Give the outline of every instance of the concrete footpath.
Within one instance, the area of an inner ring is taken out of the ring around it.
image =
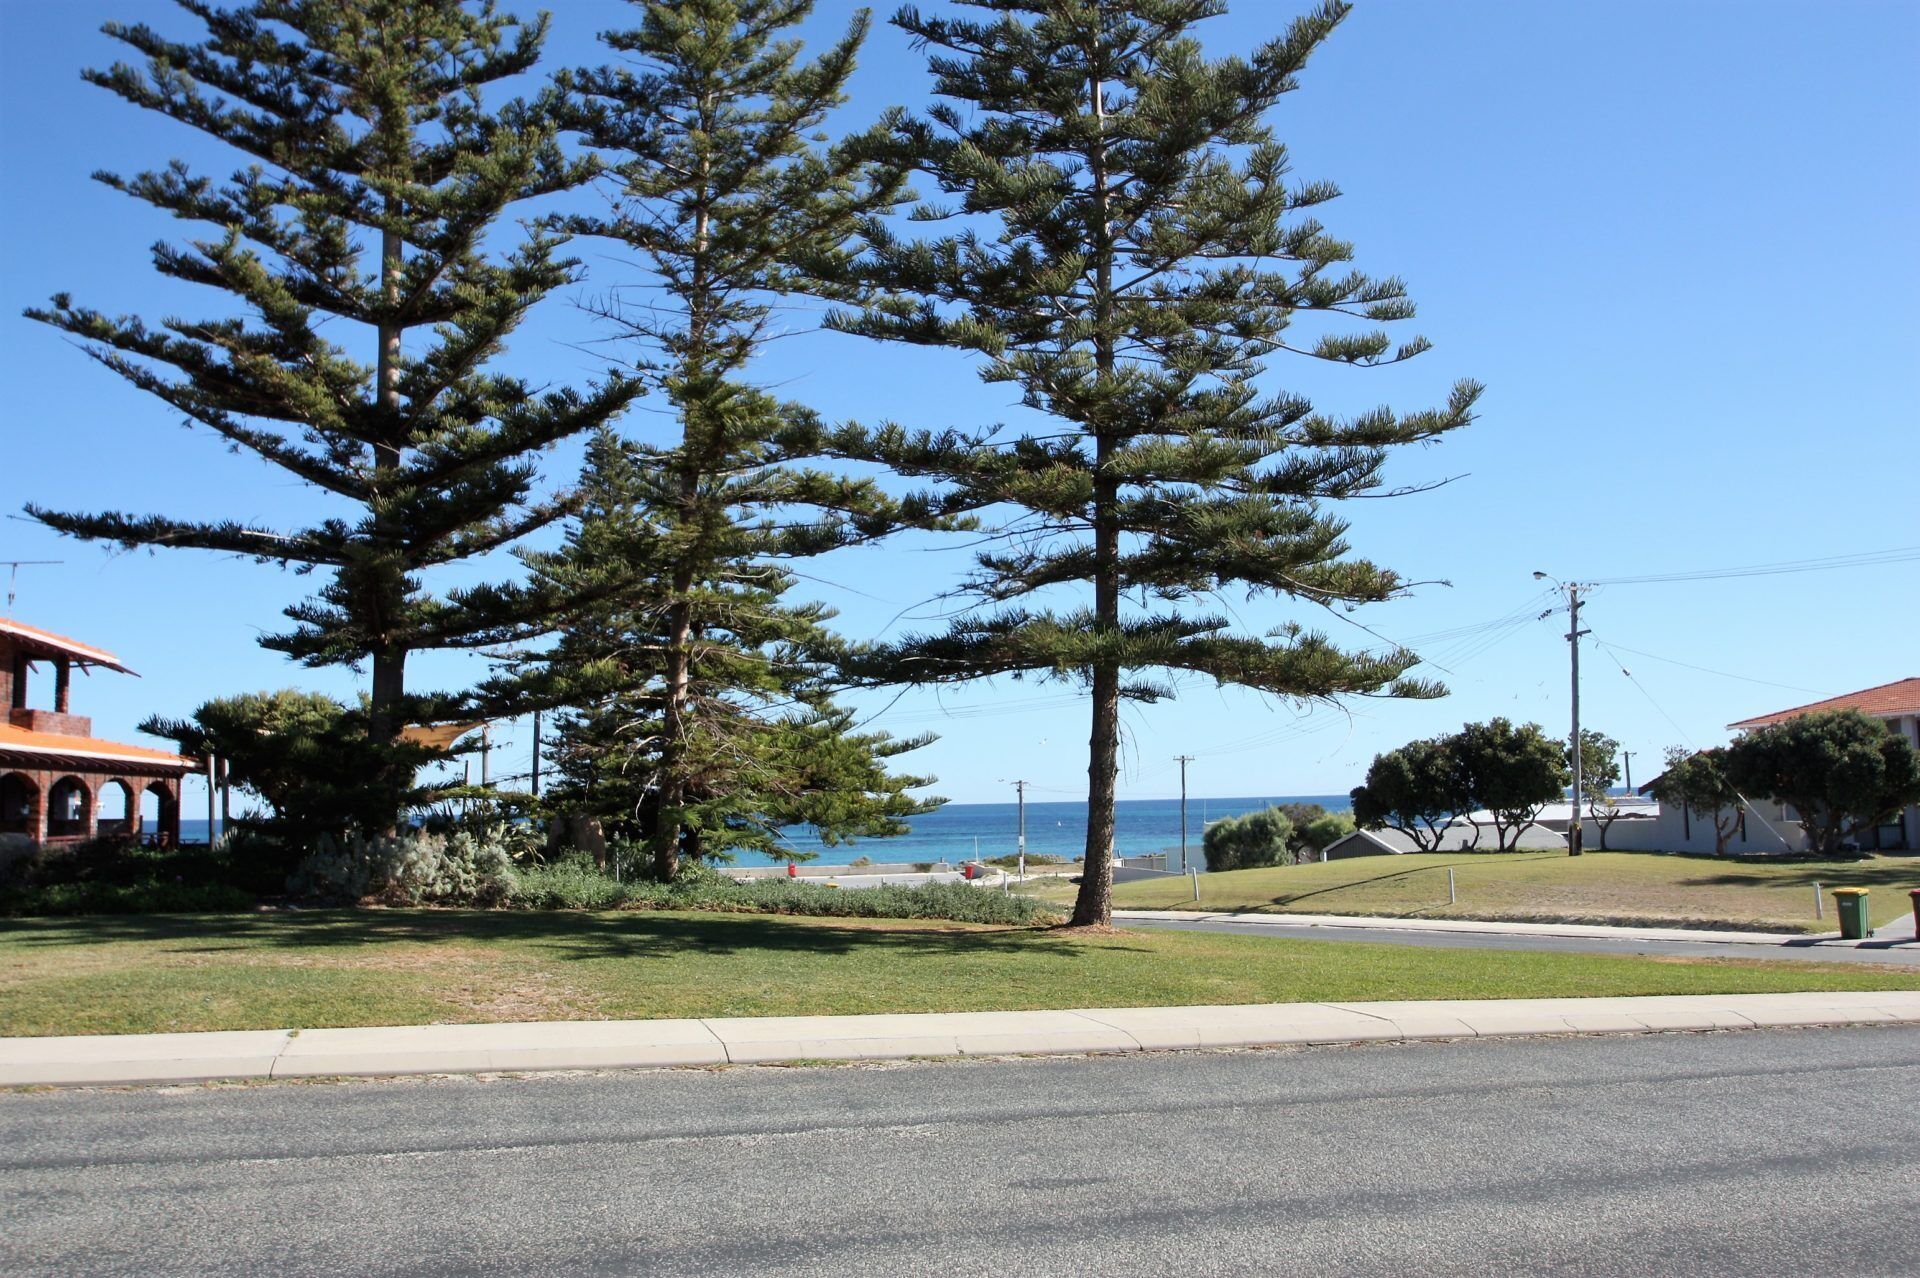
[[[0,1039],[0,1085],[93,1085],[356,1076],[789,1063],[803,1061],[1090,1053],[1461,1038],[1920,1022],[1920,992],[1834,992],[1789,994],[1278,1004],[1009,1012],[527,1023]]]
[[[1555,923],[1533,923],[1480,920],[1192,910],[1113,910],[1115,921],[1156,921],[1165,920],[1341,930],[1396,931],[1495,936],[1555,937],[1572,939],[1633,940],[1711,944],[1771,945],[1813,948],[1881,948],[1915,942],[1915,920],[1906,914],[1878,928],[1873,937],[1862,940],[1842,940],[1837,932],[1817,934]]]

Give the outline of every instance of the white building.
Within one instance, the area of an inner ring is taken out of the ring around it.
[[[1363,856],[1408,854],[1423,851],[1410,836],[1393,829],[1358,830],[1336,841],[1324,850],[1323,860],[1332,860]],[[1458,820],[1441,829],[1438,846],[1429,850],[1444,852],[1491,851],[1497,846],[1497,837],[1488,814],[1478,814],[1482,820],[1477,846],[1474,827],[1463,820]],[[1528,825],[1518,836],[1515,850],[1531,851],[1542,850],[1567,851],[1566,834],[1536,823]]]
[[[1882,720],[1920,750],[1920,678],[1910,678],[1729,724],[1730,731],[1744,732],[1810,713],[1851,709]],[[1610,849],[1630,850],[1715,852],[1716,836],[1713,817],[1699,818],[1677,805],[1661,805],[1652,822],[1616,823],[1609,832],[1608,843]],[[1774,854],[1806,851],[1809,842],[1793,809],[1769,800],[1757,799],[1744,805],[1725,850],[1730,854]],[[1920,805],[1906,808],[1894,821],[1855,836],[1862,849],[1885,851],[1920,851]],[[1595,823],[1590,819],[1582,822],[1588,847],[1598,846]],[[1657,780],[1640,788],[1643,795],[1650,792]]]

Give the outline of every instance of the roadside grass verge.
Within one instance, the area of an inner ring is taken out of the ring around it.
[[[653,912],[571,913],[376,910],[285,914],[108,917],[0,923],[0,1036],[571,1019],[834,1014],[1313,1001],[1920,989],[1920,972],[1854,965],[1676,960],[1521,951],[1453,950],[1163,931],[1091,935],[946,923]]]
[[[1578,859],[1556,852],[1425,854],[1356,858],[1326,863],[1203,874],[1198,906],[1187,878],[1127,882],[1114,887],[1116,908],[1223,910],[1715,928],[1785,932],[1820,932],[1838,929],[1830,890],[1844,886],[1868,887],[1876,927],[1911,912],[1909,890],[1920,887],[1920,857],[1888,857],[1842,862],[1737,860],[1695,856],[1590,852]],[[1057,903],[1072,900],[1073,887],[1063,884],[1028,885],[1032,896]],[[1814,918],[1814,883],[1822,886],[1824,919]],[[1453,868],[1458,902],[1449,906],[1446,869]]]

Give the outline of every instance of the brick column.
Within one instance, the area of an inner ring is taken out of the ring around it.
[[[36,845],[44,844],[47,834],[48,791],[51,784],[51,778],[45,773],[28,774],[35,783],[29,815],[29,830],[31,838]]]
[[[142,832],[142,815],[141,806],[147,782],[139,778],[129,777],[123,779],[128,792],[128,806],[124,833],[129,839],[138,840]]]
[[[65,658],[59,658],[55,664],[55,709],[57,713],[66,714],[70,713],[71,662]]]
[[[27,697],[30,667],[29,661],[25,654],[16,652],[12,664],[11,709],[27,709]]]
[[[170,846],[178,847],[181,841],[181,818],[180,785],[178,779],[158,783],[163,798],[160,822],[161,832]]]

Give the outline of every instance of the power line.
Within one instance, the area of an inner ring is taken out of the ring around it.
[[[1749,677],[1673,659],[1623,645],[1610,643],[1595,639],[1596,646],[1624,652],[1677,666],[1730,679],[1812,695],[1820,695],[1821,690]]]
[[[1779,561],[1739,567],[1598,579],[1591,584],[1600,585],[1646,584],[1789,574],[1871,566],[1920,560],[1920,545],[1801,560]]]

